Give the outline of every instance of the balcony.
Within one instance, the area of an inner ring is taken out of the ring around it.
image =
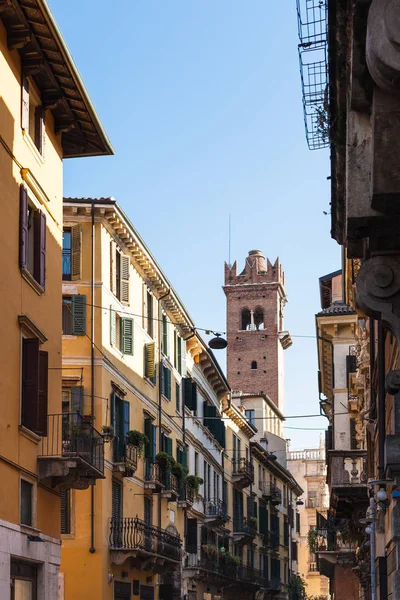
[[[153,462],[152,459],[145,459],[144,470],[144,490],[150,490],[154,493],[160,492],[164,486],[163,479],[163,475],[162,470],[158,464]]]
[[[113,465],[113,471],[118,473],[122,473],[124,477],[129,477],[133,475],[137,469],[138,463],[138,447],[128,444],[124,444],[123,454],[118,460],[114,460]]]
[[[308,573],[313,573],[317,575],[319,575],[319,571],[317,562],[310,562],[308,565]]]
[[[151,568],[160,573],[178,564],[181,559],[181,538],[163,529],[147,524],[138,518],[126,518],[110,518],[110,526],[109,545],[110,549],[111,563],[120,565],[130,558],[135,566],[140,569],[146,570]]]
[[[366,462],[367,452],[363,450],[328,450],[328,475],[327,482],[331,490],[331,503],[336,512],[336,517],[346,517],[352,511],[355,503],[368,503],[367,486],[367,466]]]
[[[162,493],[162,497],[166,498],[172,501],[176,501],[179,497],[179,481],[177,477],[168,469],[161,469],[161,479],[164,486]]]
[[[235,486],[239,489],[243,489],[251,485],[254,481],[254,468],[250,461],[244,458],[234,459],[233,464],[232,477],[232,481]]]
[[[281,591],[282,587],[281,580],[277,577],[272,577],[267,583],[267,590],[273,592],[277,593]]]
[[[212,582],[214,581],[218,584],[225,579],[237,584],[253,585],[259,587],[268,587],[268,582],[264,577],[262,572],[250,566],[238,564],[228,555],[223,556],[219,555],[211,556],[206,556],[203,552],[199,558],[197,554],[188,554],[185,561],[184,569],[193,571],[188,576],[194,579],[206,579]]]
[[[250,519],[245,518],[238,519],[234,519],[233,524],[233,536],[235,542],[244,544],[251,543],[257,535],[257,530],[255,526],[251,523]]]
[[[272,483],[262,482],[262,495],[264,499],[269,500],[271,505],[276,506],[282,503],[282,493],[280,489],[276,485]]]
[[[78,413],[48,414],[47,429],[47,436],[42,438],[39,446],[38,463],[40,480],[48,480],[51,487],[56,488],[60,491],[71,489],[86,489],[98,479],[104,478],[104,439],[100,433]]]
[[[328,540],[327,543],[319,543],[317,553],[318,565],[320,574],[328,577],[332,577],[335,565],[338,564],[345,567],[353,568],[356,564],[356,552],[359,545],[358,542],[343,542],[333,534]]]
[[[179,491],[178,506],[181,508],[187,508],[193,505],[195,500],[195,495],[193,487],[189,486],[185,481],[179,481]]]
[[[219,499],[214,499],[212,500],[204,500],[204,505],[205,523],[209,524],[213,524],[216,526],[225,524],[230,518],[227,513],[227,507],[226,502]]]

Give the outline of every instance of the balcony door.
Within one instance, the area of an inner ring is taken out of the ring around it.
[[[123,460],[125,452],[125,445],[126,435],[130,428],[130,405],[128,401],[123,400],[114,393],[112,395],[112,422],[114,430],[114,436],[113,458],[114,462],[120,462]]]
[[[131,585],[130,583],[114,581],[114,600],[130,600],[131,598]]]

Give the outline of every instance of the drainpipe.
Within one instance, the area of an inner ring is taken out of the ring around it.
[[[374,392],[373,379],[373,373],[375,362],[375,319],[371,317],[370,320],[370,341],[369,339],[370,345],[370,403],[371,411],[373,406],[376,406],[376,401]]]
[[[94,284],[95,270],[95,203],[92,201],[91,212],[91,226],[92,230],[91,243],[91,411],[92,427],[94,424],[95,382],[94,362],[95,354],[94,336],[95,336],[94,310],[95,298],[95,288]],[[94,530],[95,512],[94,483],[91,486],[91,545],[89,551],[92,555],[96,551],[95,547]]]
[[[371,522],[369,526],[371,531],[370,534],[370,550],[371,572],[371,600],[376,600],[376,552],[375,529],[375,501],[374,497],[370,497],[370,514]]]
[[[162,369],[161,352],[161,328],[162,312],[161,301],[165,298],[170,294],[171,290],[169,289],[166,293],[159,298],[158,303],[158,356],[159,370],[158,393],[158,437],[159,451],[161,451],[162,435],[161,426],[162,428],[162,377],[163,373]],[[161,489],[159,493],[158,512],[158,526],[161,530],[162,520],[162,494]]]
[[[384,459],[385,449],[385,401],[386,397],[385,384],[385,333],[383,325],[381,321],[379,321],[378,326],[378,475],[379,479],[384,479],[385,471]]]

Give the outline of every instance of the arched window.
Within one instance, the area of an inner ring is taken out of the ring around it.
[[[256,361],[252,361],[251,365],[251,369],[254,370],[258,369],[257,368],[257,363]]]
[[[256,330],[263,330],[264,328],[264,317],[262,309],[257,308],[254,313],[254,325]]]
[[[250,310],[246,309],[243,309],[241,315],[241,330],[249,330],[251,326],[251,319]]]

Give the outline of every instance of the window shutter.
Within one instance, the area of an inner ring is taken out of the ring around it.
[[[133,319],[127,318],[120,318],[121,326],[120,332],[121,344],[121,351],[125,354],[129,355],[133,355]]]
[[[71,413],[78,413],[83,415],[83,401],[84,397],[83,390],[84,390],[83,386],[75,386],[71,388]]]
[[[22,96],[21,101],[21,127],[28,132],[29,130],[29,83],[28,78],[24,75],[22,75],[22,79],[21,92]]]
[[[61,534],[70,534],[70,490],[61,491]]]
[[[181,450],[180,459],[180,461],[183,467],[188,468],[188,454],[187,449],[183,449],[185,450]]]
[[[36,432],[40,435],[47,436],[47,426],[48,404],[48,352],[40,351],[39,354],[39,384],[38,401],[37,424],[37,428]]]
[[[112,293],[116,294],[117,285],[117,281],[116,258],[116,243],[112,240],[111,239],[110,246],[110,288]]]
[[[166,396],[168,400],[171,400],[171,370],[167,368],[167,391]]]
[[[152,449],[151,436],[151,427],[152,423],[150,418],[146,418],[144,421],[144,433],[148,439],[148,441],[145,445],[145,457],[148,458],[152,456],[151,447]]]
[[[188,407],[191,410],[195,412],[197,411],[197,384],[189,377],[182,378],[183,384],[183,391],[184,405]]]
[[[155,425],[151,424],[151,456],[154,460],[157,453],[157,438],[156,436],[157,428]]]
[[[121,255],[121,302],[125,304],[129,304],[129,277],[130,257],[125,255]]]
[[[171,456],[173,456],[172,451],[172,438],[166,436],[165,439],[165,451]]]
[[[187,521],[186,545],[186,551],[189,553],[197,553],[197,539],[198,535],[197,526],[197,519],[188,518]]]
[[[82,229],[80,224],[75,224],[71,229],[71,280],[77,280],[81,279],[82,275]]]
[[[45,280],[46,258],[46,215],[41,211],[37,209],[34,213],[34,256],[34,276],[36,280],[43,289],[45,289]]]
[[[182,337],[181,340],[181,369],[180,373],[184,378],[187,374],[186,369],[186,342]]]
[[[20,185],[20,235],[19,256],[20,268],[27,268],[28,258],[28,196],[27,191],[24,185]]]
[[[120,519],[122,516],[122,488],[120,484],[113,480],[112,485],[112,519]]]
[[[111,304],[110,309],[110,344],[115,345],[116,345],[116,319],[117,321],[116,314],[116,313]]]
[[[182,374],[182,338],[178,336],[177,337],[177,369],[180,374]]]
[[[43,106],[37,106],[35,110],[35,139],[34,141],[37,148],[41,155],[44,157],[45,137],[45,112]]]
[[[21,419],[22,425],[33,431],[36,431],[36,421],[39,387],[39,339],[35,338],[23,339],[22,381],[22,417]]]
[[[156,343],[153,342],[145,344],[145,376],[149,378],[153,378],[155,374],[155,344]]]
[[[265,507],[260,504],[259,511],[259,531],[261,535],[265,535],[266,534],[268,530],[267,525],[267,520],[266,522],[267,516],[267,511]]]
[[[73,335],[85,335],[86,331],[86,295],[72,295],[72,314],[73,318],[72,331]]]
[[[178,383],[176,381],[175,390],[176,409],[177,412],[180,412],[180,387]]]

